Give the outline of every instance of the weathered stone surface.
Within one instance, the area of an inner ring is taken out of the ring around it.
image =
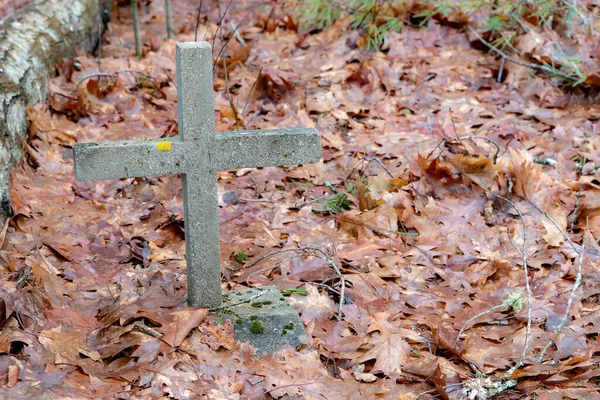
[[[0,22],[0,202],[8,200],[8,178],[9,170],[22,155],[21,141],[25,139],[27,131],[26,105],[35,104],[47,97],[48,80],[53,72],[55,63],[66,57],[74,55],[77,48],[87,51],[93,50],[98,42],[102,28],[109,15],[111,0],[35,0]],[[4,212],[0,211],[0,226],[2,226]]]
[[[308,344],[303,325],[296,312],[287,302],[275,286],[267,286],[260,289],[256,288],[240,291],[231,291],[223,303],[224,309],[220,310],[224,312],[215,318],[220,321],[229,320],[235,325],[235,336],[237,341],[249,343],[257,348],[257,356],[273,353],[288,345],[295,347]]]
[[[212,52],[209,44],[203,41],[177,44],[177,74],[179,135],[169,139],[129,140],[101,143],[77,143],[74,153],[75,174],[79,180],[109,179],[174,174],[181,174],[183,191],[188,291],[188,303],[193,306],[218,307],[221,299],[220,278],[220,255],[216,171],[233,168],[270,166],[317,162],[321,155],[320,133],[314,129],[285,129],[266,131],[215,132],[212,72]]]

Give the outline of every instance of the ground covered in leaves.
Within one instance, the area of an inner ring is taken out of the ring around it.
[[[116,4],[99,56],[82,54],[57,66],[57,77],[51,81],[49,101],[29,109],[30,127],[26,159],[11,173],[12,218],[0,231],[1,314],[0,351],[0,398],[171,398],[250,399],[271,398],[342,399],[351,398],[408,399],[484,397],[500,386],[500,399],[598,398],[600,258],[599,108],[594,90],[564,89],[524,65],[505,64],[503,83],[497,82],[500,60],[474,47],[466,33],[432,19],[422,27],[406,24],[399,33],[390,32],[380,52],[360,48],[360,34],[342,21],[317,32],[298,34],[296,21],[279,4],[240,2],[229,7],[218,32],[220,14],[216,4],[205,2],[196,33],[197,1],[177,1],[174,10],[175,40],[165,40],[163,2],[155,1],[141,7],[143,59],[135,58],[129,5]],[[302,318],[312,348],[285,350],[259,360],[250,346],[234,342],[232,325],[214,325],[204,309],[186,307],[183,209],[178,176],[79,183],[73,176],[72,146],[77,142],[173,136],[177,133],[175,43],[196,38],[212,41],[215,64],[215,114],[218,130],[317,127],[322,134],[323,156],[320,164],[219,172],[222,287],[226,291],[250,285],[272,284],[292,294],[287,298]],[[238,39],[232,31],[240,23]]]

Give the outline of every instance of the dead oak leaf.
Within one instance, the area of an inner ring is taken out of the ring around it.
[[[365,373],[363,372],[365,367],[364,363],[359,365],[354,367],[353,368],[352,374],[357,381],[369,382],[373,382],[378,379],[377,378],[374,374],[369,373]]]
[[[51,303],[53,308],[61,308],[65,300],[65,296],[69,296],[69,292],[62,278],[59,277],[59,272],[40,252],[40,257],[42,258],[42,262],[37,262],[30,258],[26,258],[26,265],[30,267],[36,279],[42,284]]]
[[[410,357],[411,347],[404,339],[404,335],[389,333],[380,336],[374,346],[366,354],[353,361],[357,363],[362,363],[369,360],[375,360],[375,364],[369,373],[382,373],[389,375],[395,372],[400,372],[403,365],[408,364]]]
[[[164,316],[165,317],[161,320],[166,323],[166,327],[164,330],[163,340],[173,347],[179,347],[191,330],[199,326],[205,319],[208,315],[208,310],[203,308],[197,308],[191,307],[186,309],[172,312]]]
[[[260,87],[274,103],[277,103],[286,92],[295,88],[293,82],[297,80],[298,76],[294,73],[281,70],[273,67],[266,66],[262,68],[260,76]]]
[[[491,189],[498,172],[498,165],[493,163],[492,159],[488,157],[475,154],[447,154],[444,158],[448,161],[461,173],[466,176],[479,186],[485,190],[489,190]]]
[[[199,330],[201,334],[201,342],[209,346],[213,350],[215,351],[221,348],[232,349],[235,347],[234,326],[232,322],[228,320],[221,324],[219,324],[209,320],[209,322],[199,327]]]
[[[328,319],[332,317],[337,310],[337,308],[332,299],[325,293],[320,293],[314,285],[306,284],[307,296],[291,296],[288,300],[291,306],[295,308],[301,315],[301,318],[305,321],[312,321],[323,318]]]

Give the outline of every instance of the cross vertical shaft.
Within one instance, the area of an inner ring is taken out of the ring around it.
[[[211,47],[205,42],[190,42],[177,44],[178,119],[179,137],[191,148],[204,150],[205,156],[196,159],[185,168],[182,178],[185,230],[185,240],[187,267],[188,301],[189,306],[216,307],[220,305],[220,246],[219,237],[217,184],[216,173],[211,159],[214,139],[214,109]]]

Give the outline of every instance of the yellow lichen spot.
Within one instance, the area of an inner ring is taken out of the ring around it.
[[[156,145],[157,150],[162,151],[171,151],[172,149],[172,142],[164,141],[160,141],[162,142],[157,142]]]

